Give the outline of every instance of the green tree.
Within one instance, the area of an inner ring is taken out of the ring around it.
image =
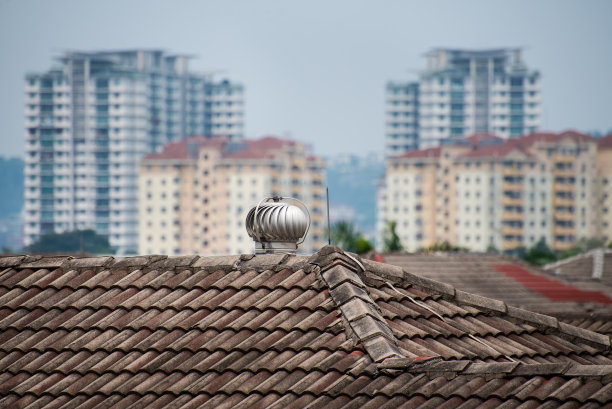
[[[556,261],[558,258],[556,253],[550,249],[544,240],[540,239],[534,246],[526,250],[521,258],[531,264],[540,266]]]
[[[383,234],[383,250],[388,252],[395,251],[402,251],[403,247],[400,239],[396,232],[396,228],[397,224],[395,221],[388,221],[386,224],[384,233]]]
[[[358,254],[364,254],[374,250],[373,244],[362,235],[360,235],[360,237],[356,240],[355,247],[355,252]]]
[[[443,241],[445,242],[438,243],[438,242],[431,245],[420,250],[423,251],[427,251],[432,252],[436,251],[447,252],[465,252],[470,251],[466,248],[453,245],[452,245],[447,241]]]
[[[79,230],[62,233],[54,233],[43,235],[35,242],[25,248],[26,252],[33,253],[74,253],[83,252],[93,254],[114,254],[114,249],[110,246],[107,238],[98,234],[93,230],[90,229],[86,230]]]
[[[359,254],[363,254],[373,250],[373,245],[366,239],[352,222],[344,221],[338,221],[331,226],[331,243],[338,246],[347,251]]]

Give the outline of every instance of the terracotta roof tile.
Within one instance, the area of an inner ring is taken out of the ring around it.
[[[215,407],[391,407],[421,405],[439,407],[547,404],[564,401],[584,406],[612,399],[606,382],[612,379],[612,361],[609,338],[561,323],[555,318],[523,310],[421,276],[399,268],[364,260],[356,261],[334,246],[325,248],[309,259],[284,256],[251,256],[212,258],[182,257],[144,257],[120,259],[0,258],[0,265],[8,266],[0,275],[0,368],[0,405],[93,406],[97,405],[198,407],[204,405]]]
[[[612,148],[612,134],[608,134],[608,135],[602,137],[597,140],[598,148]]]

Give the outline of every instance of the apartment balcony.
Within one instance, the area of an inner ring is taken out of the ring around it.
[[[551,160],[556,163],[558,162],[567,163],[574,163],[576,158],[572,155],[565,155],[558,153],[556,153],[552,155]]]
[[[523,174],[522,170],[515,168],[504,168],[502,171],[502,175],[504,176],[515,177],[519,177],[523,176]]]
[[[567,207],[574,206],[575,204],[575,199],[554,197],[553,200],[553,206],[560,206]]]
[[[312,185],[314,186],[311,186],[311,193],[314,195],[321,195],[321,196],[325,195],[325,190],[323,186],[316,185]]]
[[[554,220],[565,221],[575,221],[577,216],[573,213],[561,212],[557,212],[553,214],[553,218]]]
[[[521,183],[515,183],[507,182],[503,182],[502,185],[502,190],[505,191],[522,191],[523,189],[523,184]]]
[[[562,241],[553,241],[552,248],[553,250],[558,251],[564,251],[570,249],[573,245],[573,243],[572,242]]]
[[[523,244],[517,241],[509,241],[503,240],[502,243],[502,250],[504,251],[509,250],[513,250],[517,248],[522,246]]]
[[[553,175],[556,177],[573,177],[575,176],[575,172],[571,169],[559,169],[555,168],[554,170],[553,168]]]
[[[503,212],[502,213],[502,220],[505,221],[523,221],[525,216],[524,213],[513,212],[509,212],[505,211]]]
[[[504,196],[502,198],[502,205],[513,206],[523,206],[524,203],[522,198],[515,198]]]
[[[501,226],[501,231],[503,235],[517,235],[521,236],[525,233],[522,227],[505,226]]]
[[[557,235],[561,236],[574,236],[576,232],[576,228],[574,227],[568,227],[554,226],[553,229],[553,233],[556,237]]]
[[[575,184],[568,184],[554,183],[553,188],[554,191],[559,192],[574,192],[575,190]]]

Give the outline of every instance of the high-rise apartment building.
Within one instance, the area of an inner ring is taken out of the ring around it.
[[[137,212],[138,162],[147,153],[162,148],[168,141],[177,140],[195,134],[207,136],[222,135],[237,141],[243,137],[242,86],[224,81],[216,84],[209,75],[194,74],[188,70],[188,56],[172,55],[154,49],[105,52],[68,52],[59,61],[59,66],[45,73],[27,75],[25,90],[26,165],[25,172],[25,245],[30,244],[42,234],[90,228],[107,237],[119,254],[135,252],[138,246],[138,217]]]
[[[435,49],[427,54],[427,69],[421,74],[418,82],[404,83],[388,83],[386,93],[386,153],[388,157],[404,153],[411,149],[433,147],[476,133],[489,132],[504,138],[512,138],[536,131],[540,124],[540,101],[541,97],[540,74],[527,68],[521,59],[521,49],[464,50],[458,49]]]
[[[437,243],[446,242],[478,251],[484,251],[491,247],[504,251],[511,251],[519,247],[530,247],[542,239],[554,250],[567,250],[579,239],[598,237],[608,239],[612,236],[602,231],[602,215],[607,214],[598,203],[606,203],[606,181],[612,180],[612,169],[608,166],[602,150],[598,152],[597,141],[589,136],[575,132],[557,133],[533,133],[523,137],[506,140],[490,135],[478,134],[450,145],[412,151],[389,160],[378,206],[379,242],[385,222],[396,221],[397,231],[405,247],[412,251]]]
[[[194,137],[168,144],[161,152],[147,155],[140,166],[140,225],[139,254],[230,254],[253,253],[255,242],[246,234],[245,221],[248,211],[265,197],[274,196],[294,197],[305,203],[309,210],[312,223],[305,242],[300,247],[301,251],[312,252],[324,244],[325,168],[323,159],[311,155],[307,147],[298,142],[269,137],[241,142],[231,142],[226,139]]]

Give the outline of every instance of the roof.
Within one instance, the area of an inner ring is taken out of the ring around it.
[[[595,248],[568,258],[557,261],[543,266],[543,270],[553,274],[557,277],[563,278],[575,283],[579,283],[585,286],[593,285],[598,288],[608,288],[612,295],[612,249],[608,248]]]
[[[473,292],[479,295],[501,300],[511,305],[543,313],[589,312],[612,313],[612,286],[603,285],[599,282],[581,282],[562,275],[555,275],[510,257],[489,253],[410,253],[398,252],[384,254],[381,260],[429,278],[447,283],[463,290]]]
[[[147,154],[144,159],[149,160],[161,160],[184,159],[193,159],[197,158],[198,151],[199,147],[209,144],[221,144],[223,140],[222,138],[216,138],[212,139],[201,136],[193,136],[188,138],[177,141],[170,142],[164,146],[161,152]]]
[[[275,157],[274,150],[278,150],[286,146],[294,146],[296,141],[286,140],[272,136],[268,136],[255,140],[244,140],[245,146],[241,149],[235,152],[229,153],[224,155],[224,158],[237,159],[262,159]]]
[[[244,140],[230,148],[228,145],[228,139],[221,136],[212,137],[192,136],[183,140],[170,142],[164,146],[161,152],[148,154],[143,159],[150,160],[194,159],[198,157],[197,156],[199,148],[203,146],[214,146],[221,150],[224,158],[245,159],[254,159],[269,158],[274,156],[273,151],[281,148],[285,146],[291,146],[296,145],[294,141],[277,138],[278,137],[269,136],[254,140]]]
[[[575,311],[573,312],[557,313],[553,315],[560,320],[574,326],[587,329],[593,331],[610,336],[612,336],[612,313],[597,314],[580,312],[581,311]]]
[[[393,266],[363,259],[329,245],[310,257],[279,255],[207,257],[190,256],[178,257],[155,256],[122,258],[0,257],[0,407],[171,407],[252,408],[431,407],[519,407],[598,407],[612,400],[612,360],[609,337],[562,323],[555,318],[519,309],[498,301],[469,293]]]
[[[570,138],[576,142],[591,142],[596,140],[594,138],[586,134],[572,130],[567,130],[559,133],[543,132],[535,132],[518,138],[510,139],[509,141],[526,147],[531,145],[536,142],[545,142],[556,143],[566,138]]]
[[[606,148],[612,148],[612,134],[608,134],[608,135],[602,137],[597,140],[598,147],[599,149]]]
[[[561,141],[565,138],[569,138],[577,142],[582,142],[595,141],[592,137],[582,133],[570,130],[559,133],[535,132],[521,137],[502,140],[492,135],[484,134],[476,134],[464,139],[472,145],[473,150],[462,155],[459,157],[504,157],[513,152],[517,151],[529,157],[533,156],[528,150],[530,146],[537,142],[554,143]],[[493,144],[486,144],[487,141],[492,142],[501,142]]]
[[[418,149],[409,151],[400,155],[394,157],[394,159],[400,159],[421,158],[426,158],[439,157],[441,153],[441,147],[432,147],[434,148]]]
[[[471,147],[470,151],[458,155],[459,158],[474,158],[481,157],[485,158],[498,157],[505,157],[514,152],[519,152],[528,157],[535,156],[528,150],[535,142],[555,143],[567,138],[569,138],[577,142],[591,142],[596,140],[585,134],[575,131],[570,130],[559,133],[536,132],[516,138],[507,139],[503,139],[492,134],[484,133],[477,133],[465,138],[453,141],[454,143],[459,144],[466,143]],[[392,157],[394,159],[435,158],[440,157],[441,151],[440,147],[412,150],[400,155]],[[606,147],[607,142],[603,141],[606,137],[600,140],[600,146]],[[609,146],[612,146],[611,141]]]
[[[460,158],[463,157],[471,158],[476,157],[505,157],[509,155],[514,152],[518,152],[527,157],[532,157],[533,155],[526,151],[522,146],[506,142],[507,143],[502,144],[485,146],[463,154],[459,155]]]
[[[469,142],[473,147],[477,147],[481,145],[485,145],[488,143],[501,143],[505,140],[500,137],[490,133],[484,132],[478,132],[480,133],[475,133],[463,139]]]

